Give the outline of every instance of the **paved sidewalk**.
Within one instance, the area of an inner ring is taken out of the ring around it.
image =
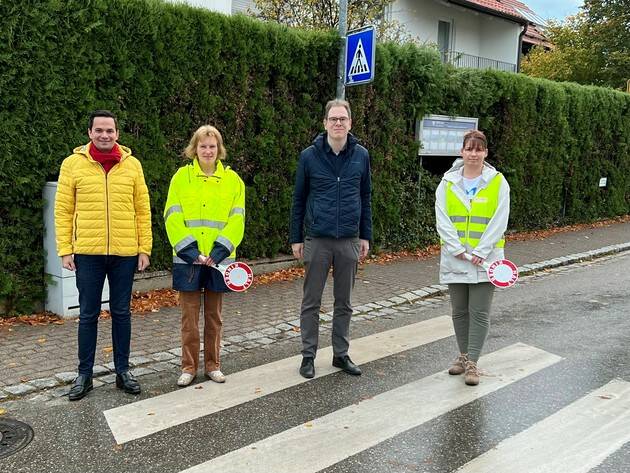
[[[76,339],[77,321],[71,320],[62,325],[36,326],[17,326],[0,329],[0,401],[46,389],[59,395],[67,390],[66,384],[75,376],[76,362]],[[276,341],[299,336],[299,308],[301,300],[302,279],[256,287],[243,294],[227,294],[224,303],[224,356],[230,353],[272,344]],[[357,318],[369,318],[393,313],[396,305],[413,303],[432,304],[436,302],[435,297],[444,293],[446,288],[438,285],[438,256],[421,261],[405,258],[389,264],[366,264],[360,268],[353,297],[353,302]],[[505,255],[517,264],[524,274],[630,249],[630,223],[620,223],[597,228],[556,234],[545,239],[520,242],[508,242]],[[137,375],[166,370],[179,370],[179,308],[165,308],[156,313],[134,316],[132,334],[132,365]],[[112,382],[111,321],[103,320],[100,325],[95,367],[96,385]],[[322,306],[322,330],[328,330],[332,303],[331,285],[327,284]]]

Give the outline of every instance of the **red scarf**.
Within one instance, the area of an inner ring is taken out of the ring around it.
[[[90,143],[89,152],[93,159],[101,164],[107,174],[115,164],[119,163],[121,159],[122,153],[118,145],[119,144],[115,144],[111,151],[105,152],[101,151],[92,143]]]

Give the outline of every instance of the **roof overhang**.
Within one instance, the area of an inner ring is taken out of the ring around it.
[[[476,3],[465,0],[445,0],[449,3],[460,6],[496,17],[497,17],[520,24],[520,25],[527,26],[530,22],[526,19],[521,17],[498,11],[488,7],[485,7]]]

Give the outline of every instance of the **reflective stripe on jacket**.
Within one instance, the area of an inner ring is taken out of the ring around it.
[[[501,173],[497,173],[487,186],[479,191],[470,202],[469,208],[465,206],[460,199],[453,191],[453,183],[449,182],[447,186],[446,197],[446,209],[451,221],[457,230],[460,241],[464,245],[469,244],[473,249],[477,246],[486,229],[487,225],[495,214],[498,204],[501,181],[504,179]],[[502,249],[505,245],[505,240],[503,236],[494,246]]]
[[[467,252],[483,258],[488,262],[504,258],[504,247],[498,245],[502,239],[508,224],[510,205],[510,190],[507,180],[503,177],[495,182],[498,186],[496,204],[496,208],[489,221],[483,221],[484,229],[480,239],[462,241],[459,233],[461,229],[456,228],[456,223],[452,221],[448,208],[447,202],[449,193],[458,199],[465,211],[453,212],[453,216],[469,215],[472,211],[470,200],[466,195],[463,183],[463,159],[458,159],[444,176],[436,191],[436,227],[442,243],[440,262],[440,284],[463,283],[471,284],[488,281],[485,270],[480,266],[476,266],[465,260],[456,257],[462,253]],[[483,168],[479,185],[480,192],[491,184],[499,173],[486,161]],[[482,228],[475,226],[474,231],[478,231]],[[484,213],[481,217],[488,217]],[[476,220],[475,225],[481,222]]]
[[[245,206],[245,185],[236,172],[217,161],[215,173],[211,176],[206,176],[195,159],[192,163],[180,168],[172,178],[164,211],[164,218],[168,237],[173,249],[174,263],[187,263],[177,256],[178,252],[191,245],[196,244],[200,253],[207,257],[210,253],[216,240],[230,251],[230,259],[235,258],[235,249],[241,243],[244,232]]]
[[[152,241],[151,216],[148,191],[140,162],[132,156],[129,148],[119,145],[122,152],[121,160],[106,174],[101,164],[90,157],[88,144],[74,149],[74,153],[63,161],[60,171],[55,203],[55,224],[58,256],[76,254],[133,256],[139,253],[151,254]]]

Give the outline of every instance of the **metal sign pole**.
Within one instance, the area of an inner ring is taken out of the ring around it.
[[[348,0],[339,0],[339,25],[340,45],[340,49],[338,63],[336,99],[345,99],[345,66],[346,46],[347,22]]]

